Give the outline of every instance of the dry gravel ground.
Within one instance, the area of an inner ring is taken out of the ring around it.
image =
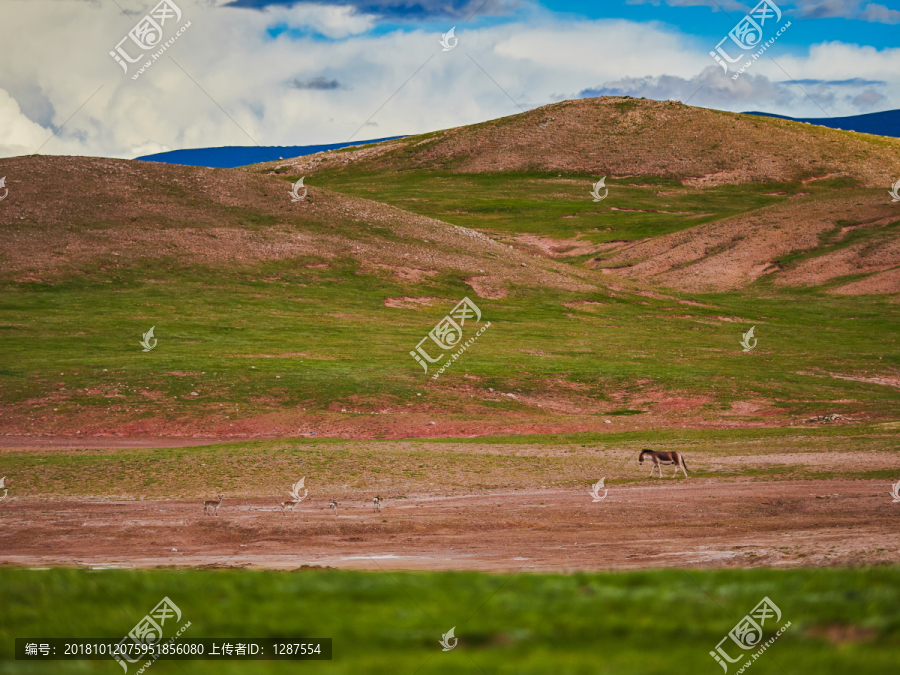
[[[607,499],[594,504],[586,487],[445,488],[437,475],[433,487],[388,499],[382,513],[373,513],[372,493],[321,490],[304,501],[293,514],[281,515],[277,496],[225,498],[217,517],[202,515],[202,500],[113,501],[109,498],[10,499],[0,504],[0,563],[31,566],[80,565],[95,567],[216,566],[294,569],[305,565],[363,569],[479,570],[492,571],[530,570],[553,571],[679,567],[807,566],[900,563],[900,505],[890,501],[888,480],[815,479],[673,478],[668,466],[663,479],[647,478],[647,469],[622,461],[607,473]],[[770,455],[689,456],[688,464],[715,469],[772,469],[782,465],[802,465],[837,471],[895,468],[900,476],[900,460],[891,452],[848,451],[830,454],[825,467],[817,453]],[[336,515],[327,508],[332,496],[340,501]],[[633,483],[616,482],[626,475]]]

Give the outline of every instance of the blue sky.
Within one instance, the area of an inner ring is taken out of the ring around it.
[[[728,0],[532,1],[519,0],[335,0],[320,2],[274,2],[270,0],[171,0],[183,15],[161,28],[168,48],[151,64],[152,50],[136,46],[127,35],[160,0],[5,0],[0,29],[0,157],[36,152],[130,157],[180,148],[231,145],[304,145],[427,132],[492,119],[566,99],[607,94],[678,100],[699,106],[732,111],[759,110],[801,117],[842,116],[900,108],[900,1],[798,0],[777,3],[782,20],[769,19],[760,41],[754,32],[745,33],[748,49],[728,39],[729,32],[755,5]],[[725,38],[721,48],[734,62],[715,61],[709,53]],[[446,50],[440,36],[454,26],[456,42]],[[116,51],[136,58],[128,64]]]
[[[482,25],[487,22],[509,21],[528,12],[529,6],[535,4],[556,15],[588,19],[625,19],[638,22],[660,22],[670,24],[687,33],[711,37],[729,29],[754,5],[726,0],[673,0],[606,0],[599,2],[584,0],[553,0],[537,3],[524,3],[498,0],[455,2],[407,1],[379,3],[368,0],[348,1],[337,4],[355,7],[362,13],[370,13],[379,17],[379,27],[410,27],[433,21],[443,21],[469,17],[476,9],[473,25]],[[839,38],[846,41],[863,43],[878,47],[895,46],[900,35],[900,3],[884,2],[880,3],[846,0],[810,0],[806,2],[780,2],[776,3],[792,21],[802,22],[802,33],[791,37],[792,44],[807,45],[823,40]],[[262,9],[266,7],[299,5],[305,3],[277,0],[231,0],[230,5]],[[884,17],[879,17],[877,11],[864,11],[870,6],[883,9]]]

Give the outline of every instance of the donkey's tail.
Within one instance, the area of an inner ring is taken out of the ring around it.
[[[682,464],[686,471],[690,471],[691,470],[686,467],[686,462],[683,457],[681,458]]]

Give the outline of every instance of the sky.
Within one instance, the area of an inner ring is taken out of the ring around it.
[[[262,0],[4,0],[0,8],[0,157],[39,154],[130,157],[183,148],[325,144],[428,132],[495,119],[567,99],[612,95],[678,100],[691,105],[738,112],[761,111],[799,117],[837,117],[900,108],[900,0],[788,0],[746,4],[733,0],[544,0],[335,0],[329,3]]]

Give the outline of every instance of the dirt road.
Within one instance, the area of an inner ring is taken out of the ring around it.
[[[605,500],[594,503],[585,489],[485,490],[468,495],[410,494],[404,499],[389,500],[381,513],[373,513],[372,504],[358,495],[337,495],[340,502],[336,514],[328,510],[326,497],[308,498],[293,515],[283,516],[273,498],[225,499],[217,517],[203,516],[201,500],[147,501],[49,501],[9,499],[0,503],[0,563],[31,566],[76,565],[95,567],[216,566],[292,569],[307,565],[362,569],[554,571],[666,567],[734,567],[900,563],[900,504],[892,504],[885,481],[831,479],[788,481],[692,478],[688,481],[665,479],[638,485],[611,486]]]

